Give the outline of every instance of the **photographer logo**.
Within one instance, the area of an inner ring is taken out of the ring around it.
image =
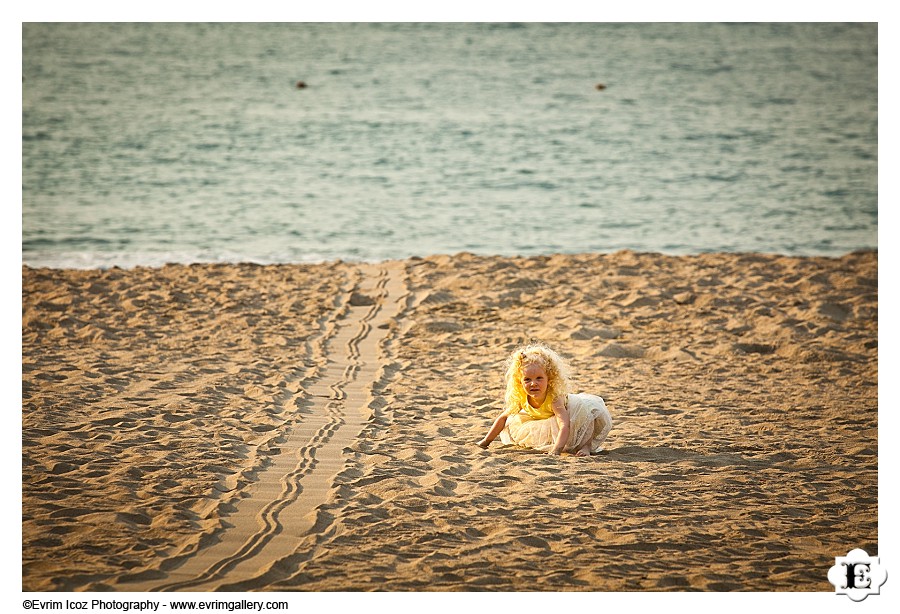
[[[835,565],[831,567],[828,573],[828,581],[835,586],[837,595],[846,594],[851,600],[859,602],[865,599],[868,595],[880,593],[880,588],[885,582],[887,578],[887,572],[880,564],[880,557],[870,557],[863,549],[854,549],[849,552],[846,557],[835,557]]]

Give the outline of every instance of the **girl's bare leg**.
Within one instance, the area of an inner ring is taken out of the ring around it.
[[[580,457],[583,456],[591,456],[591,441],[589,440],[588,442],[576,450],[575,455]]]

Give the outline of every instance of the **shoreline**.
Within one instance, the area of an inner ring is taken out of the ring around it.
[[[38,270],[45,269],[61,271],[92,271],[148,269],[159,269],[169,266],[245,265],[252,266],[311,266],[346,263],[358,265],[413,261],[424,258],[441,257],[464,257],[516,259],[521,258],[537,258],[557,256],[583,256],[592,255],[611,256],[617,254],[653,255],[669,258],[686,258],[710,255],[731,255],[742,256],[753,255],[771,257],[806,258],[821,258],[838,259],[855,254],[873,253],[878,255],[878,246],[869,248],[864,247],[833,254],[820,253],[812,254],[796,254],[758,250],[744,251],[722,251],[718,250],[686,253],[679,252],[647,251],[628,249],[619,249],[610,251],[557,252],[542,254],[503,254],[481,253],[464,250],[450,253],[432,253],[425,256],[416,255],[379,259],[343,258],[318,259],[307,261],[267,262],[252,260],[222,260],[168,261],[159,263],[123,265],[113,264],[102,266],[93,265],[85,266],[54,266],[29,264],[22,257],[19,262],[22,268]]]
[[[315,405],[317,387],[329,385],[324,365],[341,355],[330,345],[354,309],[398,307],[397,315],[378,325],[385,338],[359,359],[359,384],[366,393],[339,411],[361,411],[364,418],[331,474],[303,487],[322,492],[309,529],[238,590],[446,590],[831,591],[826,570],[851,542],[873,553],[878,545],[878,250],[858,250],[839,257],[716,252],[679,256],[625,250],[611,253],[507,257],[458,253],[363,264],[345,261],[269,265],[215,263],[122,269],[23,268],[23,590],[129,590],[126,576],[162,581],[227,534],[239,506],[273,469],[286,440],[328,409]],[[589,459],[551,458],[495,443],[486,452],[474,445],[502,404],[502,362],[514,346],[536,337],[570,359],[578,389],[604,397],[615,421],[604,452]],[[382,299],[367,284],[385,266],[397,270],[396,287]],[[632,563],[610,571],[610,562],[624,557]],[[849,529],[836,536],[835,522]]]

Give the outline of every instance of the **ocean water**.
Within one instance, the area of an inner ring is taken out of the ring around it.
[[[88,267],[159,265],[168,262],[374,260],[466,251],[482,254],[523,255],[631,250],[681,254],[714,251],[751,251],[803,255],[832,255],[877,247],[877,24],[594,24],[352,24],[29,24],[23,24],[22,260],[31,266]]]

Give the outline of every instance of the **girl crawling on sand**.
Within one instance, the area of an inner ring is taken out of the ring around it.
[[[477,445],[486,448],[499,435],[503,443],[527,447],[557,455],[564,451],[571,452],[578,456],[586,456],[599,451],[612,426],[612,420],[602,398],[589,394],[568,394],[569,385],[568,366],[558,354],[544,344],[530,344],[515,351],[507,360],[505,409],[495,420],[488,433]]]

